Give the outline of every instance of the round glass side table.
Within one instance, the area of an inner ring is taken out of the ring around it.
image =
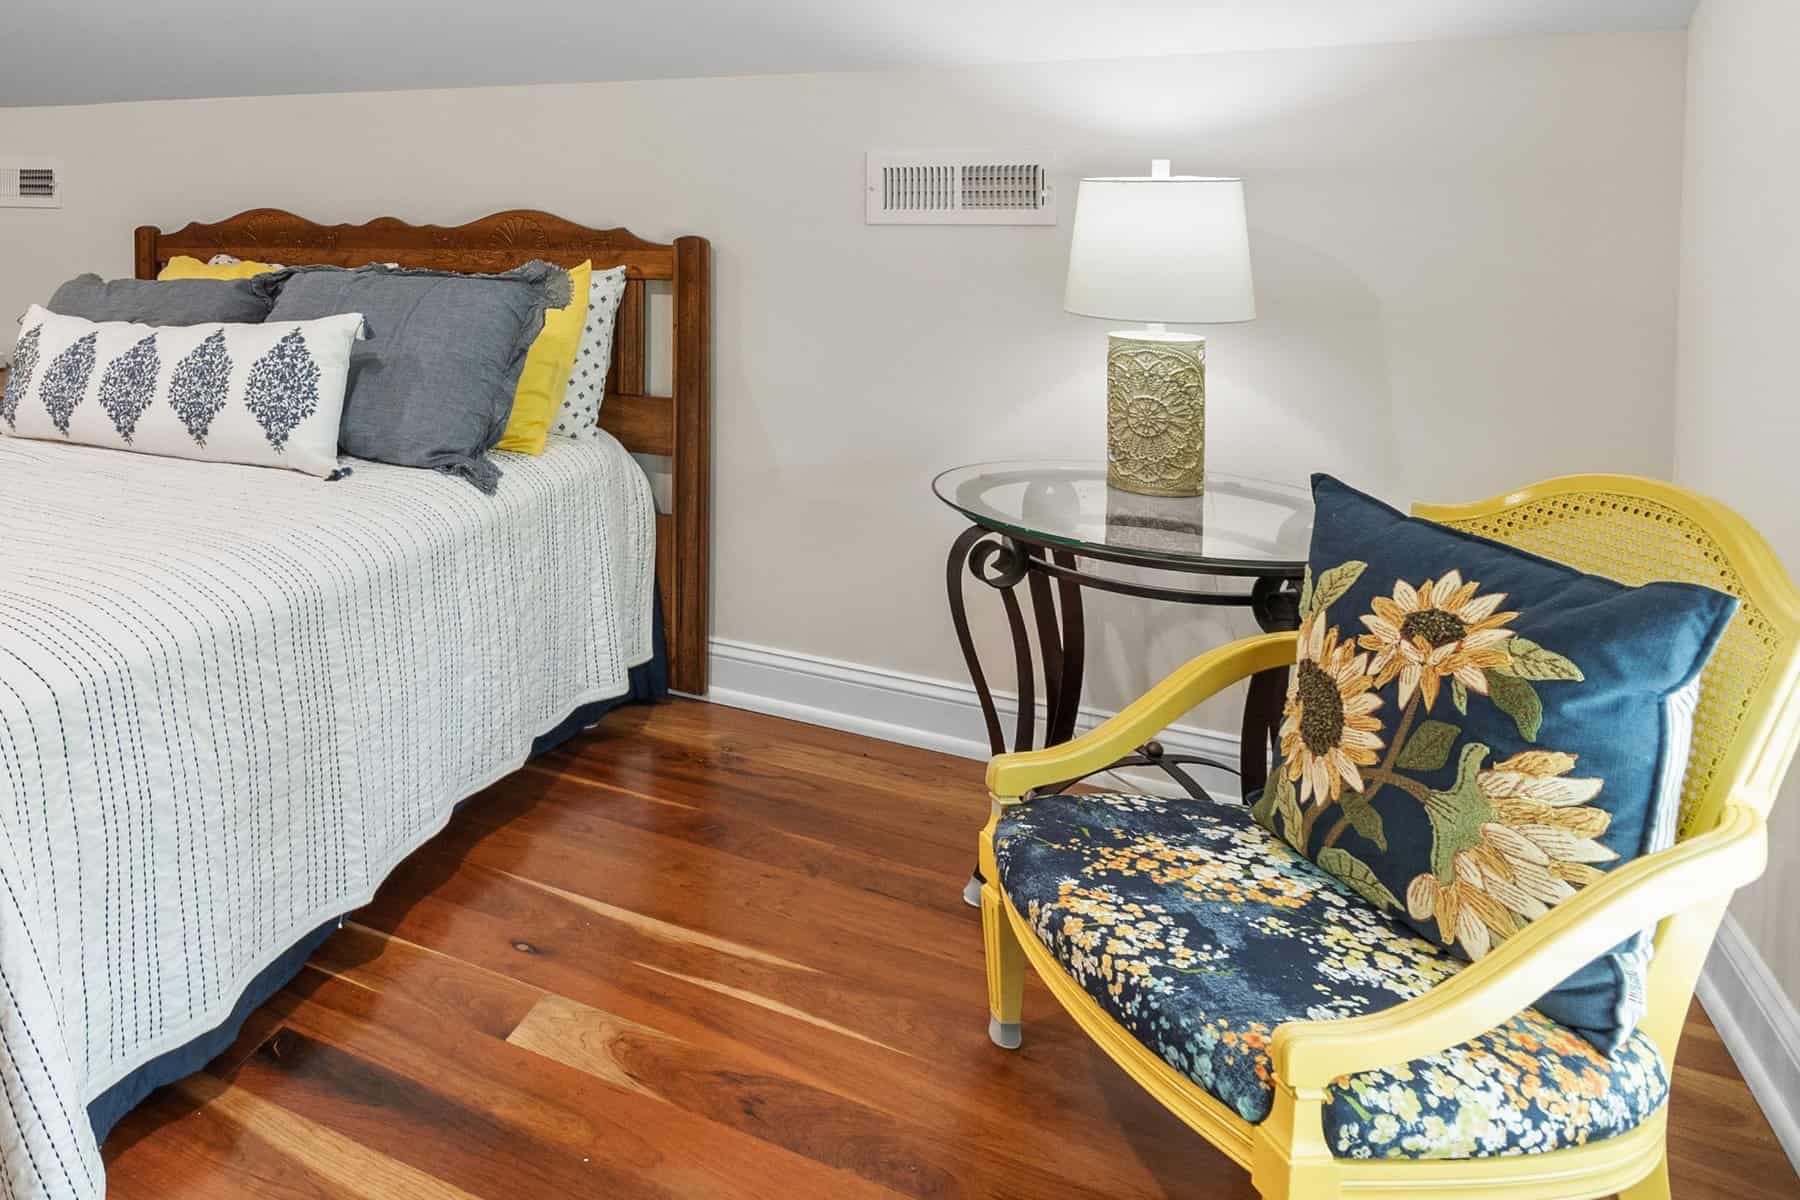
[[[1086,660],[1082,592],[1089,588],[1174,603],[1248,608],[1265,633],[1297,629],[1299,591],[1310,540],[1313,507],[1308,490],[1286,484],[1209,472],[1202,497],[1156,498],[1109,488],[1104,463],[1040,461],[983,463],[945,471],[932,482],[936,496],[973,523],[951,545],[945,581],[952,620],[984,717],[991,750],[996,754],[1061,744],[1074,736]],[[1287,671],[1262,672],[1250,680],[1237,765],[1167,753],[1154,741],[1117,765],[1162,769],[1188,793],[1204,799],[1207,792],[1183,767],[1199,764],[1237,773],[1245,795],[1265,785],[1287,687]],[[970,631],[964,594],[964,571],[998,593],[1011,633],[1018,706],[1011,747]],[[1143,568],[1159,574],[1245,579],[1248,589],[1213,591],[1120,577],[1116,566]],[[1017,588],[1026,586],[1041,664],[1036,661]],[[1045,702],[1042,738],[1038,740],[1037,680],[1041,672]]]

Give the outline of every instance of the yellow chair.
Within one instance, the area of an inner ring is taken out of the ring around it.
[[[998,884],[994,837],[1004,807],[1032,803],[1032,792],[1098,771],[1130,753],[1199,702],[1256,672],[1294,663],[1294,635],[1276,634],[1241,641],[1195,658],[1096,731],[1060,747],[994,758],[986,771],[993,813],[980,838],[982,909],[991,1023],[996,1042],[1015,1045],[1027,961],[1089,1036],[1155,1098],[1246,1170],[1264,1198],[1322,1200],[1338,1197],[1498,1197],[1560,1200],[1621,1194],[1628,1200],[1667,1200],[1666,1103],[1626,1133],[1568,1148],[1498,1157],[1451,1159],[1355,1159],[1334,1157],[1321,1125],[1329,1088],[1345,1076],[1411,1062],[1469,1041],[1518,1015],[1568,974],[1568,963],[1589,961],[1657,920],[1648,1012],[1641,1025],[1671,1071],[1699,972],[1732,893],[1761,875],[1766,859],[1765,817],[1800,737],[1800,595],[1763,539],[1739,516],[1712,500],[1664,483],[1631,477],[1592,475],[1561,478],[1469,506],[1419,507],[1415,515],[1494,539],[1633,586],[1658,579],[1697,582],[1738,596],[1742,605],[1704,673],[1676,846],[1614,870],[1425,994],[1380,1012],[1340,1020],[1288,1022],[1276,1028],[1268,1047],[1275,1096],[1269,1118],[1253,1125],[1140,1043],[1066,974]]]

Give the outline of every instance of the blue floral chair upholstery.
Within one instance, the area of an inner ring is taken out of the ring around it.
[[[1391,1007],[1422,994],[1468,965],[1396,922],[1255,823],[1247,807],[1126,795],[1048,796],[1003,815],[993,840],[1001,887],[1057,961],[1110,1015],[1169,1064],[1253,1124],[1269,1116],[1275,1092],[1268,1047],[1275,1027],[1287,1020],[1353,1017]],[[1530,1010],[1474,1040],[1400,1067],[1360,1073],[1333,1085],[1322,1116],[1331,1152],[1345,1158],[1466,1158],[1556,1150],[1625,1132],[1660,1107],[1669,1079],[1653,1042],[1639,1032],[1609,1060],[1582,1038]]]

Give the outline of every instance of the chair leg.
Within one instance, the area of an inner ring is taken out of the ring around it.
[[[1655,1169],[1637,1183],[1619,1193],[1619,1200],[1670,1200],[1671,1193],[1668,1175],[1667,1155],[1666,1150]]]
[[[999,891],[993,881],[988,881],[981,890],[981,904],[990,1015],[989,1036],[996,1046],[1011,1050],[1021,1046],[1021,1019],[1025,964],[1024,954],[1004,910]]]

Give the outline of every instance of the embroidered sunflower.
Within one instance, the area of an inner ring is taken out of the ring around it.
[[[1336,801],[1346,785],[1357,792],[1364,789],[1359,767],[1376,763],[1382,745],[1380,722],[1371,715],[1382,703],[1369,668],[1369,655],[1357,653],[1353,641],[1340,641],[1336,625],[1327,630],[1322,615],[1314,615],[1301,630],[1298,656],[1284,709],[1284,719],[1280,729],[1280,746],[1287,777],[1297,784],[1297,801],[1304,807],[1309,796]]]
[[[1427,808],[1437,839],[1433,855],[1436,871],[1419,874],[1406,889],[1408,911],[1416,920],[1435,919],[1444,942],[1457,941],[1471,960],[1479,959],[1490,946],[1602,875],[1592,864],[1617,859],[1617,854],[1596,840],[1610,825],[1611,813],[1586,805],[1602,789],[1602,779],[1567,778],[1577,760],[1573,754],[1529,750],[1473,774],[1474,792],[1459,788],[1459,794],[1435,793]]]
[[[1427,580],[1416,590],[1404,580],[1395,581],[1392,597],[1377,596],[1372,603],[1373,612],[1359,618],[1368,631],[1357,640],[1362,648],[1375,652],[1370,668],[1377,687],[1383,687],[1399,675],[1399,702],[1404,706],[1418,690],[1428,711],[1434,704],[1442,679],[1454,678],[1470,690],[1487,695],[1486,668],[1508,666],[1512,660],[1505,645],[1515,635],[1502,627],[1518,616],[1516,612],[1496,612],[1507,594],[1498,592],[1477,597],[1478,583],[1464,581],[1454,568],[1437,581]]]

